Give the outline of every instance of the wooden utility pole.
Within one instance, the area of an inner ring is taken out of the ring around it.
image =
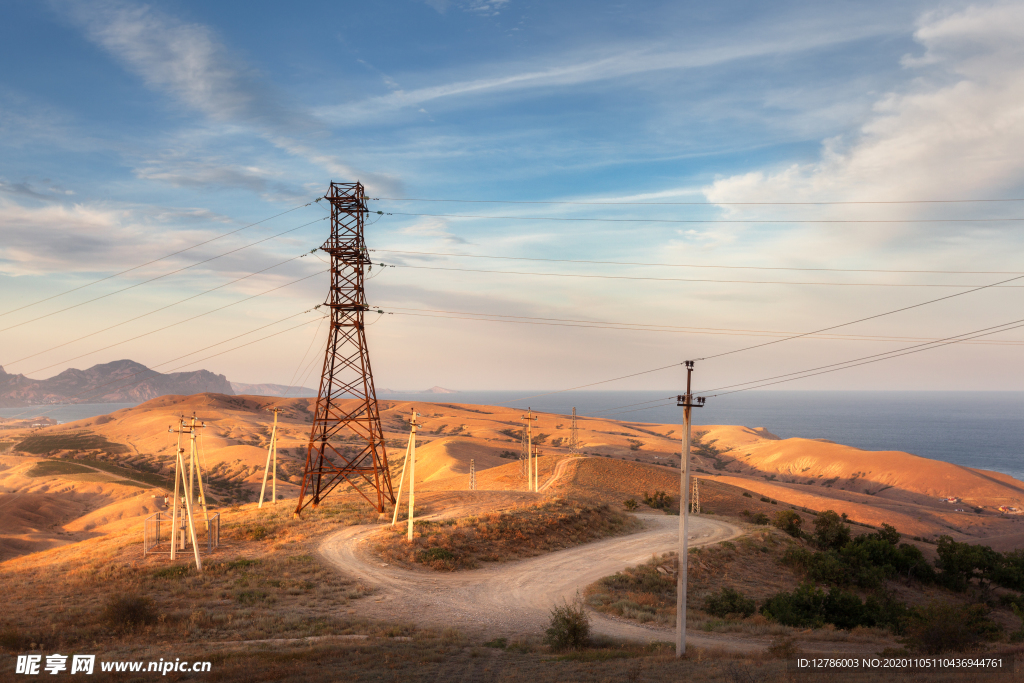
[[[531,408],[528,408],[528,415],[521,416],[521,419],[526,420],[527,448],[527,475],[528,491],[536,491],[536,483],[534,473],[532,439],[532,426],[533,422],[537,421],[538,417],[534,416]]]
[[[413,539],[414,504],[415,462],[416,435],[417,427],[415,409],[410,423],[411,429],[409,450],[410,480],[410,484],[408,510],[408,523],[407,540],[411,543]]]
[[[271,410],[274,414],[274,420],[271,437],[268,446],[268,451],[258,508],[262,508],[268,476],[272,469],[272,502],[277,504],[276,487],[277,453],[276,440],[276,430],[278,419],[278,413],[282,411],[280,407],[276,407]]]
[[[677,406],[684,407],[684,418],[683,439],[680,494],[680,519],[677,581],[676,657],[682,657],[685,653],[687,589],[688,539],[690,458],[691,438],[691,407],[703,407],[705,399],[701,397],[693,397],[691,391],[691,380],[695,361],[685,361],[687,372],[687,386],[685,395],[677,396]]]

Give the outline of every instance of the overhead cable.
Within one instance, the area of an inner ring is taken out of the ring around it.
[[[125,274],[171,257],[210,243],[273,219],[318,202],[318,199],[261,220],[219,235],[207,240],[197,243],[185,248],[165,255],[161,257],[79,286],[16,308],[0,314],[1,317],[24,309],[68,294]]]

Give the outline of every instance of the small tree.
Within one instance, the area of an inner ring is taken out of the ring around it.
[[[545,643],[558,651],[583,649],[589,641],[590,629],[590,622],[581,597],[578,593],[572,602],[565,601],[561,606],[556,605],[552,610],[550,625],[546,631]]]
[[[638,504],[636,500],[631,498],[624,501],[624,505],[627,510],[632,511],[637,510]]]
[[[777,513],[773,522],[774,526],[784,531],[791,536],[799,538],[801,534],[802,517],[793,510],[784,510]]]
[[[832,510],[824,510],[814,520],[815,531],[813,537],[817,545],[824,550],[841,548],[849,542],[851,538],[850,528],[844,523],[844,519]]]
[[[704,606],[704,610],[713,616],[724,617],[731,614],[746,617],[752,616],[755,611],[755,602],[751,599],[746,598],[742,593],[732,588],[725,587],[717,594],[712,594],[707,597]]]

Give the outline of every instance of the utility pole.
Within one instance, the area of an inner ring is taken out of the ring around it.
[[[698,482],[699,484],[699,478],[694,477],[693,480],[691,507],[691,513],[696,514],[700,514],[700,504]]]
[[[332,182],[325,198],[330,203],[331,235],[320,249],[331,257],[331,284],[326,304],[331,310],[331,322],[303,477],[295,514],[299,514],[309,504],[316,506],[340,483],[347,482],[383,515],[385,505],[395,503],[382,428],[366,340],[364,314],[368,307],[364,285],[365,268],[373,264],[364,239],[365,216],[368,212],[364,187],[359,183],[342,184]],[[365,482],[376,495],[372,500],[357,484]],[[352,447],[353,440],[362,446]]]
[[[476,490],[476,481],[475,464],[475,460],[471,458],[470,465],[470,473],[469,490]]]
[[[187,527],[194,554],[197,570],[202,573],[202,562],[199,554],[192,509],[192,503],[183,455],[185,450],[181,447],[181,434],[187,433],[184,419],[182,417],[179,421],[179,429],[175,430],[169,425],[168,432],[178,434],[176,447],[175,478],[175,484],[172,511],[171,550],[171,560],[176,559],[179,541],[183,551],[185,546],[184,529],[178,530],[178,517],[179,509],[184,502],[184,522],[183,527]]]
[[[276,438],[276,429],[278,421],[278,414],[284,409],[276,407],[271,410],[274,414],[274,420],[271,437],[268,446],[268,451],[258,508],[262,508],[268,476],[272,469],[272,503],[277,504],[276,487],[277,453]]]
[[[677,396],[677,406],[683,407],[684,420],[681,477],[680,523],[678,559],[677,584],[676,657],[682,657],[685,653],[685,641],[686,627],[688,542],[690,457],[691,439],[691,408],[702,407],[705,401],[704,397],[692,397],[691,384],[694,361],[685,361],[687,372],[686,395]]]
[[[397,519],[402,491],[405,475],[409,460],[410,450],[413,444],[413,437],[411,434],[410,437],[403,462],[399,488],[395,503],[393,515],[392,528],[397,523]]]
[[[410,482],[408,512],[408,523],[407,540],[411,543],[413,539],[414,501],[415,467],[416,431],[417,431],[416,414],[414,409],[411,422],[410,447],[409,445],[410,454],[409,458],[410,472]]]
[[[203,481],[203,474],[199,456],[199,452],[196,441],[197,433],[197,427],[201,428],[205,428],[205,423],[200,421],[197,425],[197,418],[194,412],[189,430],[190,436],[190,489],[189,494],[192,499],[199,504],[203,512],[205,528],[209,531],[210,526],[207,503]],[[193,468],[195,472],[198,484],[198,497],[192,497],[191,483]]]
[[[580,442],[578,432],[577,423],[576,408],[573,406],[572,413],[569,441],[569,456],[576,456],[580,455]]]
[[[526,444],[527,460],[527,475],[528,491],[536,491],[536,484],[534,474],[532,440],[532,424],[539,419],[532,414],[532,409],[528,407],[528,415],[521,416],[521,419],[526,420],[526,430],[527,440]]]

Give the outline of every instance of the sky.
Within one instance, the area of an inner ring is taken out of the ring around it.
[[[379,3],[7,1],[0,14],[0,366],[36,379],[127,357],[164,372],[208,369],[237,382],[317,385],[327,328],[318,309],[328,288],[325,255],[312,252],[330,232],[322,197],[331,182],[362,182],[372,198],[365,236],[376,264],[369,274],[367,333],[376,386],[398,390],[559,390],[634,375],[593,389],[679,391],[684,377],[679,362],[698,358],[694,386],[703,392],[891,352],[1024,319],[1024,279],[970,292],[1022,275],[1022,200],[1024,190],[1024,4],[941,2],[532,2],[517,0],[395,0]],[[1019,390],[1024,370],[1024,329],[1011,329],[973,340],[770,386],[799,390]]]

